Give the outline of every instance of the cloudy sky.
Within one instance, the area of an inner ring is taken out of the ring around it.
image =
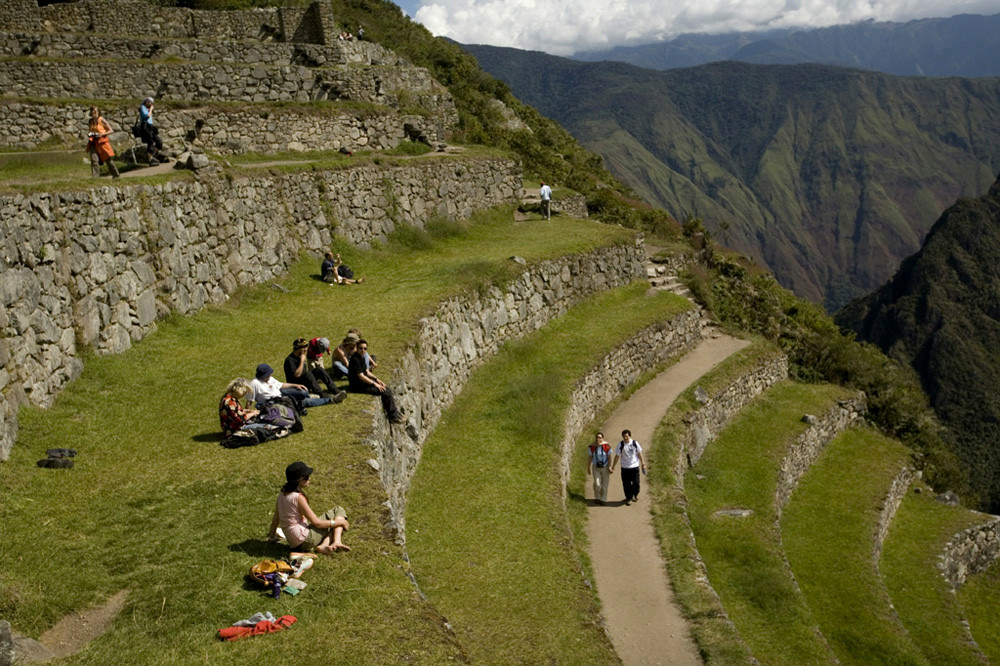
[[[436,35],[449,37],[463,43],[487,44],[545,51],[558,55],[570,55],[574,52],[654,42],[689,32],[711,33],[792,27],[819,27],[874,19],[878,21],[905,21],[919,18],[952,16],[959,13],[1000,14],[1000,0],[402,0],[397,0],[404,11]]]

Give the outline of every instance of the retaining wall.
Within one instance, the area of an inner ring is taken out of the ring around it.
[[[388,109],[365,112],[341,108],[318,108],[299,110],[261,105],[244,105],[230,108],[211,107],[156,110],[156,120],[161,136],[169,144],[189,144],[222,154],[253,152],[268,153],[290,151],[334,151],[344,148],[354,151],[363,149],[388,150],[395,147],[413,132],[426,136],[433,142],[445,142],[448,132],[457,122],[457,116],[451,113],[429,116],[400,114]],[[89,120],[89,107],[79,104],[34,104],[0,99],[0,146],[28,149],[54,142],[85,147]],[[127,133],[136,116],[137,103],[101,109],[102,114],[117,132],[110,137],[116,151],[140,143]]]
[[[772,385],[788,377],[788,358],[782,355],[767,361],[754,370],[742,376],[713,396],[709,397],[705,405],[686,418],[689,427],[683,443],[682,457],[686,467],[691,467],[698,461],[708,445],[748,403]]]
[[[1000,558],[1000,517],[992,516],[987,522],[967,529],[955,535],[946,545],[940,557],[939,568],[950,585],[956,589],[962,585],[969,576],[983,571]]]
[[[398,541],[405,542],[406,494],[420,459],[425,438],[464,386],[472,370],[487,357],[492,356],[503,342],[521,337],[540,328],[582,299],[597,292],[628,284],[642,275],[643,246],[640,237],[636,243],[601,249],[591,253],[542,262],[528,270],[503,290],[494,287],[484,296],[475,295],[451,299],[440,306],[434,315],[422,320],[417,342],[406,352],[390,383],[399,404],[407,413],[408,423],[405,427],[389,423],[378,407],[370,443],[376,451],[379,473],[389,498],[390,525],[396,532]],[[651,342],[657,340],[657,331],[651,331],[647,337]]]
[[[431,110],[446,109],[453,105],[450,95],[426,70],[411,66],[381,65],[361,68],[343,67],[312,68],[299,65],[291,66],[134,62],[127,65],[107,61],[73,62],[25,59],[0,59],[0,88],[7,96],[54,98],[134,99],[138,101],[147,96],[177,100],[198,100],[232,102],[306,102],[314,100],[349,100],[398,107],[401,93],[407,103]]]
[[[776,491],[775,505],[779,519],[798,482],[818,458],[822,451],[836,436],[862,419],[866,409],[866,397],[860,392],[857,396],[841,401],[824,415],[818,417],[791,446],[782,461]]]
[[[908,466],[904,466],[894,479],[884,499],[877,526],[873,554],[877,566],[879,562],[885,539],[888,534],[893,519],[914,478],[917,478],[917,473]]]
[[[207,303],[220,302],[239,286],[264,282],[284,272],[304,249],[318,254],[329,245],[333,232],[362,247],[383,239],[400,223],[421,226],[430,216],[466,217],[474,210],[518,201],[521,194],[521,176],[517,164],[507,160],[444,160],[403,166],[362,165],[345,170],[209,178],[154,186],[108,186],[80,192],[41,193],[0,197],[0,444],[0,458],[5,460],[16,437],[16,410],[24,403],[47,406],[57,392],[80,372],[79,348],[92,345],[101,353],[119,353],[154,329],[156,319],[170,311],[195,312]]]

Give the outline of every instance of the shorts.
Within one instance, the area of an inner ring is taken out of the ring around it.
[[[309,533],[304,541],[294,546],[289,545],[290,549],[300,551],[311,551],[321,544],[325,538],[332,535],[332,528],[318,529],[311,525],[308,527]],[[346,517],[346,510],[340,506],[337,506],[318,517],[323,520],[333,520],[339,517]]]

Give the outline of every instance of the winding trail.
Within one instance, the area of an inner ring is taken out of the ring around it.
[[[591,478],[587,479],[589,553],[609,635],[625,666],[650,664],[688,666],[703,663],[677,604],[663,563],[651,519],[646,477],[641,477],[642,489],[637,502],[626,507],[618,470],[611,479],[606,506],[594,502]],[[628,428],[644,448],[646,461],[654,430],[681,392],[716,365],[750,343],[723,335],[704,341],[677,363],[663,371],[614,411],[603,426],[606,438],[616,446],[622,430]]]

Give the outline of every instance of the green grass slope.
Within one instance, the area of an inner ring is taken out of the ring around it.
[[[790,565],[813,614],[840,663],[844,665],[929,664],[896,617],[873,559],[874,540],[880,508],[891,482],[908,458],[908,451],[898,443],[867,429],[854,428],[838,436],[824,451],[800,482],[783,513],[781,525],[784,546]]]
[[[967,619],[970,625],[971,632],[977,643],[993,664],[1000,663],[1000,620],[996,612],[996,599],[1000,598],[1000,563],[995,563],[984,572],[970,577],[959,591],[958,598],[963,607]]]
[[[345,245],[337,248],[367,283],[354,287],[333,287],[317,279],[318,261],[310,258],[294,266],[279,291],[263,285],[228,304],[190,317],[174,317],[124,355],[88,358],[83,374],[61,394],[51,410],[22,409],[20,436],[9,461],[0,467],[0,559],[0,615],[20,631],[35,637],[64,615],[127,587],[131,592],[127,605],[110,632],[74,659],[79,663],[315,663],[444,663],[465,658],[432,605],[421,600],[401,569],[404,556],[385,529],[384,491],[366,461],[372,450],[362,442],[377,400],[351,395],[344,404],[311,409],[302,434],[252,448],[228,450],[219,447],[218,399],[231,377],[250,376],[259,361],[279,366],[295,337],[321,335],[334,339],[356,325],[368,336],[386,377],[424,317],[445,297],[514,275],[507,259],[514,252],[532,261],[632,239],[631,231],[562,218],[545,225],[512,222],[509,210],[483,215],[469,229],[447,224],[435,234],[400,231],[394,245],[364,253]],[[243,581],[251,563],[285,551],[263,542],[285,465],[300,458],[316,468],[311,502],[318,508],[342,503],[350,511],[349,555],[321,559],[305,577],[310,586],[299,596],[271,600]],[[262,609],[299,616],[299,623],[281,634],[230,645],[215,641],[213,631]],[[70,471],[38,469],[35,464],[47,448],[69,446],[79,450],[76,466]]]
[[[585,585],[570,535],[560,490],[559,467],[563,419],[573,387],[609,350],[643,328],[692,307],[684,298],[662,292],[651,297],[642,283],[593,298],[528,338],[506,346],[497,356],[478,369],[427,442],[409,497],[407,521],[409,553],[418,582],[433,604],[447,617],[472,660],[478,663],[617,663],[617,657],[601,626],[590,588]]]
[[[688,514],[696,542],[714,589],[755,658],[762,664],[831,664],[835,662],[801,593],[797,589],[784,557],[774,503],[781,461],[795,438],[807,429],[801,414],[825,414],[850,392],[834,385],[808,385],[786,382],[775,386],[749,406],[708,447],[699,461],[686,474],[685,487],[688,499]],[[717,512],[735,509],[750,509],[753,515],[738,518]]]
[[[983,522],[985,516],[961,507],[950,506],[935,500],[933,492],[923,483],[917,482],[913,487],[921,493],[910,492],[905,496],[895,516],[883,548],[880,569],[894,607],[909,634],[931,664],[974,665],[982,663],[979,655],[968,643],[962,609],[946,581],[942,578],[937,565],[947,542],[960,531]]]

